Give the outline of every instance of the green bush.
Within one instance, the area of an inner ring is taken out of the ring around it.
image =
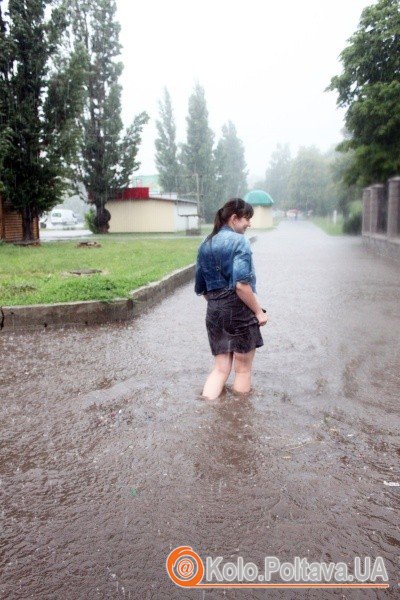
[[[362,226],[362,212],[354,212],[348,216],[343,225],[343,232],[347,234],[356,235],[361,234]]]
[[[85,224],[88,229],[93,233],[95,234],[99,233],[99,231],[96,225],[96,212],[95,208],[91,207],[87,213],[85,215]]]
[[[362,201],[360,200],[357,200],[350,202],[348,206],[348,214],[352,216],[353,215],[358,213],[362,214]]]

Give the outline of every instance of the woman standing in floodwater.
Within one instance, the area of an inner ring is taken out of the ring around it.
[[[211,351],[215,358],[215,364],[205,383],[202,396],[213,400],[220,395],[229,376],[234,360],[235,376],[233,390],[240,393],[248,393],[251,388],[251,371],[255,350],[264,344],[259,328],[267,323],[267,317],[256,296],[256,280],[249,241],[244,236],[254,212],[253,207],[240,198],[233,198],[217,211],[212,232],[200,245],[197,257],[195,291],[198,295],[204,295],[207,301],[206,325]]]

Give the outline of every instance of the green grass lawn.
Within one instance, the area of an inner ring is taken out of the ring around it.
[[[331,217],[313,217],[312,222],[319,227],[329,235],[344,235],[343,228],[343,216],[338,215],[336,224],[334,224]]]
[[[43,243],[39,246],[23,247],[0,243],[0,305],[37,304],[87,300],[109,300],[119,297],[127,297],[130,291],[148,283],[158,280],[172,271],[187,265],[195,261],[197,249],[202,238],[196,237],[162,239],[114,238],[110,236],[95,236],[102,248],[76,248],[78,240]],[[92,275],[72,275],[69,271],[78,269],[100,269],[103,273]]]

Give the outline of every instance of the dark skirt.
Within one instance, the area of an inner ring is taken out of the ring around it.
[[[242,353],[246,353],[256,348],[263,346],[263,340],[260,331],[258,320],[255,315],[239,297],[235,290],[223,289],[210,291],[206,294],[207,302],[206,325],[211,351],[214,356],[220,354],[233,352]]]

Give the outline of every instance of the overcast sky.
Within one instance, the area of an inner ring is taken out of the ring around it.
[[[374,2],[370,0],[249,0],[245,1],[229,0],[148,0],[140,2],[117,0],[125,69],[122,77],[124,122],[129,123],[134,115],[143,110],[149,113],[151,121],[145,128],[139,156],[141,166],[137,174],[156,174],[154,159],[155,121],[158,116],[158,102],[166,85],[171,94],[176,121],[178,142],[185,142],[188,99],[197,80],[204,87],[209,113],[209,121],[218,141],[223,123],[232,119],[245,146],[246,159],[251,179],[263,176],[271,154],[277,143],[289,143],[293,155],[301,145],[317,145],[323,152],[340,140],[344,112],[336,108],[336,94],[324,92],[332,76],[342,71],[338,57],[347,40],[357,27],[362,9]]]

